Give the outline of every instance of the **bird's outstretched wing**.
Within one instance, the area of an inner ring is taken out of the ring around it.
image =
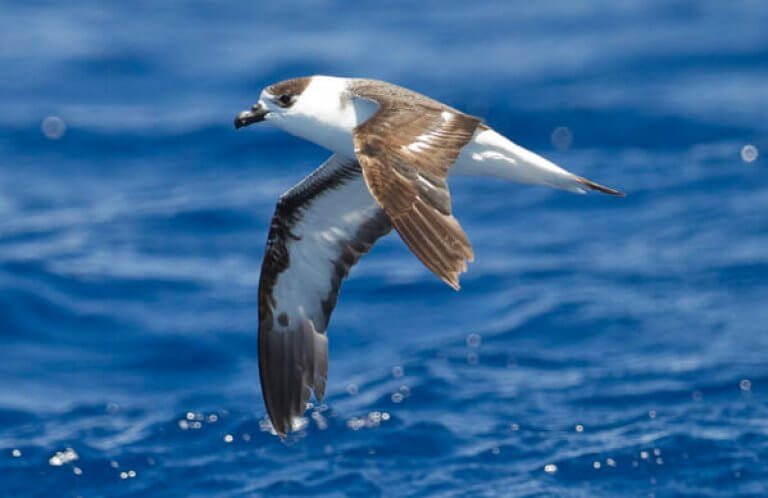
[[[279,199],[271,224],[259,284],[259,366],[262,392],[269,416],[276,432],[283,436],[291,429],[295,419],[303,413],[312,390],[318,399],[323,399],[326,383],[328,359],[326,328],[335,305],[341,283],[357,260],[370,249],[376,240],[391,231],[389,218],[368,192],[358,162],[339,158],[335,155]]]
[[[414,254],[435,274],[455,289],[459,288],[459,274],[466,270],[466,260],[473,261],[473,251],[465,233],[452,214],[450,193],[446,181],[449,169],[458,157],[461,148],[470,141],[481,120],[463,113],[406,89],[369,80],[358,80],[350,89],[355,97],[374,101],[378,106],[377,111],[367,120],[354,129],[355,152],[370,192],[382,207],[401,237]]]

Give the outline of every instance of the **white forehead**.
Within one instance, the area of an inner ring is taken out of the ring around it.
[[[348,80],[345,78],[318,75],[312,77],[309,84],[302,93],[299,99],[305,102],[315,102],[319,103],[333,101],[331,102],[342,104],[341,99],[347,96]]]

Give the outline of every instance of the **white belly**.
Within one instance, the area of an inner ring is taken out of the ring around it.
[[[520,146],[491,129],[481,129],[476,131],[472,139],[462,150],[458,158],[451,169],[449,174],[481,176],[491,176],[523,183],[544,185],[552,187],[581,193],[586,192],[578,181],[576,176],[535,153]]]

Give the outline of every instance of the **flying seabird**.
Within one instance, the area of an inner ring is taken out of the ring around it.
[[[262,392],[271,424],[283,438],[304,412],[311,393],[321,401],[326,387],[328,357],[327,326],[342,282],[354,263],[393,227],[416,257],[439,278],[458,291],[460,274],[475,257],[470,242],[452,212],[447,177],[454,174],[492,176],[523,183],[543,185],[578,193],[594,190],[613,195],[624,194],[571,173],[502,136],[477,118],[403,87],[377,80],[323,76],[312,76],[286,80],[266,87],[255,105],[235,117],[236,128],[264,121],[334,152],[331,158],[279,198],[271,224],[259,284],[259,366]]]

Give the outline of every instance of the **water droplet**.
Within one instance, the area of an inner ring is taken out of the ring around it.
[[[467,346],[472,348],[476,348],[480,346],[482,341],[481,335],[476,333],[472,333],[467,336],[466,341]]]
[[[74,475],[82,475],[83,472],[81,468],[76,466],[72,468]]]
[[[556,472],[557,472],[557,466],[554,464],[548,464],[544,466],[544,470],[546,473],[553,474]]]
[[[552,132],[551,137],[551,142],[554,147],[559,150],[568,150],[572,146],[573,140],[573,133],[570,128],[564,126],[560,126],[555,128]]]
[[[49,464],[52,466],[59,466],[79,459],[79,456],[73,448],[67,448],[63,451],[59,451],[54,454],[49,460]]]
[[[654,448],[653,451],[654,456],[660,456],[661,454],[661,450],[658,448]]]
[[[648,459],[649,457],[649,453],[646,451],[641,451],[640,454],[640,458],[644,460]]]
[[[355,417],[353,417],[347,420],[347,427],[355,431],[357,431],[361,429],[365,426],[365,421],[361,418]]]
[[[404,375],[404,371],[403,367],[399,366],[394,366],[392,369],[392,373],[393,377],[398,378],[402,377]]]
[[[387,412],[382,412],[381,417],[383,421],[386,421],[390,419],[390,414]]]
[[[391,395],[391,401],[395,403],[399,403],[402,402],[403,398],[403,396],[401,393],[397,392],[396,392]]]
[[[41,127],[42,132],[45,137],[51,140],[57,140],[63,137],[66,131],[67,126],[63,119],[57,116],[48,116],[43,119]]]
[[[111,461],[110,462],[110,466],[115,469],[119,467],[119,463],[117,461],[113,460]]]
[[[230,434],[226,434],[223,438],[224,442],[227,443],[232,443],[234,439],[234,437]]]
[[[218,415],[216,414],[210,414],[207,418],[208,423],[214,423],[218,421]]]
[[[346,390],[349,395],[354,395],[358,394],[359,390],[357,385],[353,383],[351,383],[346,386]]]
[[[297,417],[292,420],[291,424],[293,432],[297,432],[305,429],[309,424],[309,418],[305,417]]]
[[[601,463],[598,461],[594,461],[592,465],[595,470],[596,468],[596,470],[601,468]]]
[[[650,410],[648,413],[649,418],[654,419],[656,418],[657,414],[656,410]]]
[[[124,471],[121,471],[119,475],[120,479],[127,479],[128,477],[128,472]]]
[[[22,452],[18,449],[14,448],[11,453],[11,454],[14,458],[18,458],[22,456]]]
[[[510,430],[513,431],[519,431],[520,427],[519,424],[515,423],[512,423],[510,426]]]
[[[135,470],[129,470],[128,472],[128,476],[129,478],[133,478],[136,477],[137,474]]]
[[[656,464],[658,465],[662,465],[663,463],[663,459],[661,457],[657,457],[659,458],[656,458]]]
[[[617,465],[616,461],[613,458],[609,457],[607,458],[606,459],[606,465],[610,466],[611,467],[616,467]]]
[[[582,433],[584,430],[584,426],[581,424],[577,424],[575,427],[575,431],[579,433]]]
[[[741,149],[740,154],[741,158],[744,162],[749,163],[754,162],[758,158],[759,154],[757,147],[751,144],[745,144]]]
[[[752,386],[751,381],[748,379],[742,379],[739,384],[741,390],[746,392],[751,390]]]

